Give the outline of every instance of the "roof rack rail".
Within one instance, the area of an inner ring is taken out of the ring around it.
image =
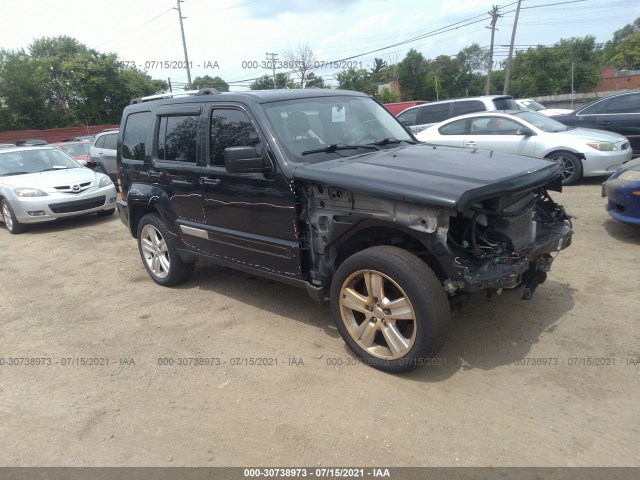
[[[212,95],[221,93],[217,89],[208,87],[209,88],[202,88],[198,90],[191,90],[159,94],[148,96],[143,97],[135,98],[131,100],[130,104],[135,104],[150,101],[161,99],[173,98],[186,96],[205,95]]]

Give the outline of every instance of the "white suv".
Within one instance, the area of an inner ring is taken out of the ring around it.
[[[116,154],[118,134],[118,129],[110,129],[97,134],[93,145],[91,145],[89,153],[91,160],[96,164],[95,171],[109,175],[114,183],[116,180]]]
[[[453,117],[469,113],[500,110],[520,110],[519,106],[511,96],[505,95],[491,95],[456,99],[452,99],[428,103],[408,108],[400,113],[396,118],[416,134],[430,126]]]

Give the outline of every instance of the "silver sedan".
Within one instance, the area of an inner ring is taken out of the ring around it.
[[[45,222],[64,217],[94,213],[101,215],[112,215],[115,209],[116,191],[112,181],[107,175],[101,174],[84,167],[66,153],[58,149],[49,147],[16,147],[0,151],[0,220],[4,222],[9,232],[15,234],[24,231],[26,224]]]
[[[614,133],[598,130],[569,127],[549,117],[530,111],[507,111],[503,112],[486,112],[463,115],[432,126],[416,135],[420,141],[442,145],[487,149],[555,160],[563,164],[563,184],[573,184],[584,176],[610,176],[622,164],[632,158],[632,151],[627,138]]]

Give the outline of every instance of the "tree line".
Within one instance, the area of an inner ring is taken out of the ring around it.
[[[0,130],[41,129],[72,126],[119,123],[122,110],[132,98],[166,92],[169,87],[166,81],[151,78],[148,74],[119,60],[116,54],[98,52],[67,36],[37,39],[26,49],[10,50],[0,49]],[[552,46],[536,46],[517,52],[513,59],[509,93],[517,98],[567,93],[591,91],[601,80],[600,73],[604,67],[640,71],[640,17],[633,22],[614,32],[612,39],[604,44],[597,44],[593,36],[563,39]],[[374,96],[384,103],[407,100],[435,100],[484,94],[488,59],[487,50],[474,43],[452,56],[442,55],[430,60],[412,48],[401,61],[394,61],[376,58],[369,69],[346,69],[333,76],[339,88],[363,92]],[[318,61],[312,49],[305,42],[282,53],[283,60],[294,68],[253,79],[249,87],[253,89],[294,88],[329,88],[324,79],[315,72]],[[229,91],[229,85],[222,77],[205,75],[194,79],[190,88],[214,87],[220,91]],[[492,68],[490,93],[502,93],[505,73],[503,68]],[[387,88],[378,93],[378,85],[397,80],[401,95]]]

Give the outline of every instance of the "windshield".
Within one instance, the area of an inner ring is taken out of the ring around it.
[[[401,124],[385,109],[369,97],[341,96],[291,100],[269,103],[262,106],[277,138],[278,143],[288,154],[290,160],[294,162],[319,162],[334,158],[360,154],[386,148],[396,147],[400,142],[415,142]]]
[[[528,122],[539,129],[545,132],[560,132],[568,130],[569,127],[549,117],[532,111],[523,111],[512,114],[519,118]]]
[[[531,100],[524,100],[520,102],[530,110],[535,111],[544,110],[547,108],[546,107],[539,103],[535,101]]]
[[[50,148],[48,149],[13,151],[4,153],[0,153],[0,176],[26,174],[52,170],[72,168],[83,168],[79,163],[67,154],[62,151],[57,149]]]
[[[73,156],[89,155],[90,143],[83,144],[72,144],[60,146],[64,151]]]

